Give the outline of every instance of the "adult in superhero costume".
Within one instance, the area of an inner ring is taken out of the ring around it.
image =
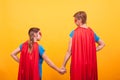
[[[12,58],[19,63],[18,79],[19,80],[42,80],[42,63],[44,59],[46,63],[51,67],[57,71],[62,74],[66,71],[65,70],[59,69],[47,56],[43,47],[36,42],[39,41],[41,39],[42,35],[39,28],[33,27],[34,28],[30,28],[28,32],[29,38],[30,39],[24,42],[24,43],[19,46],[21,47],[16,48],[11,54]],[[17,56],[17,55],[20,51],[21,52],[20,56],[20,60]]]
[[[71,60],[70,75],[70,80],[98,80],[97,67],[97,59],[96,52],[100,50],[105,46],[104,42],[100,39],[92,29],[86,25],[87,16],[85,12],[84,11],[80,11],[74,14],[74,19],[75,23],[77,26],[77,28],[70,33],[70,39],[68,49],[63,62],[62,68],[64,71],[67,63],[67,62],[71,56]],[[97,42],[98,46],[96,48],[96,44]]]

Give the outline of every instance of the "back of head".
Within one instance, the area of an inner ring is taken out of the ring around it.
[[[87,19],[87,15],[85,11],[79,11],[75,13],[73,17],[74,17],[79,20],[82,19],[82,23],[85,24]]]

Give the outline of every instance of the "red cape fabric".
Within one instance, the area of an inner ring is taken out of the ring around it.
[[[71,69],[70,76],[70,80],[98,80],[97,71],[97,64],[96,49],[95,43],[94,32],[93,33],[92,29],[88,28],[89,29],[79,27],[75,29],[74,34],[72,40],[72,49],[71,64]]]
[[[31,53],[28,52],[28,41],[26,41],[22,46],[22,48],[20,56],[19,70],[18,75],[18,80],[40,80],[39,69],[39,53],[38,50],[39,52],[38,47],[38,43],[36,42],[34,42],[33,47],[33,49]]]

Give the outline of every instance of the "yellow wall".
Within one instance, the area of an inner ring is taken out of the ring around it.
[[[18,67],[18,63],[17,63],[10,57],[10,53],[23,42],[28,38],[27,33],[28,29],[32,26],[37,26],[40,28],[43,35],[42,39],[39,44],[42,44],[46,50],[46,52],[49,57],[56,65],[60,67],[63,61],[64,56],[66,52],[69,38],[69,34],[76,26],[74,23],[73,14],[79,10],[83,10],[87,12],[88,16],[87,24],[105,41],[106,45],[106,47],[101,51],[97,53],[98,61],[98,72],[99,80],[120,80],[120,49],[120,31],[119,33],[120,27],[120,0],[4,0],[0,1],[0,54],[0,80],[15,80],[17,79]],[[70,60],[67,65],[67,72],[64,76],[63,74],[62,76],[52,69],[45,63],[43,63],[43,80],[69,80],[69,74]]]

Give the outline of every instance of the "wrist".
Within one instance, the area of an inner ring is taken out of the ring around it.
[[[56,68],[56,71],[59,72],[60,72],[60,70],[57,66]]]
[[[63,65],[62,64],[62,68],[65,68],[67,66]]]

